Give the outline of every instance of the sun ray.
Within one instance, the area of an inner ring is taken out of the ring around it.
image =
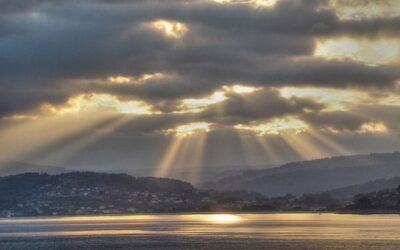
[[[27,154],[24,157],[26,160],[35,162],[39,161],[54,160],[58,157],[55,156],[61,157],[58,159],[63,159],[62,155],[64,154],[68,155],[67,153],[68,149],[74,145],[78,145],[80,141],[84,142],[84,138],[89,136],[99,129],[106,127],[114,121],[115,117],[110,117],[108,118],[93,124],[89,126],[82,127],[77,131],[66,136],[57,139],[48,144],[39,147],[37,146],[34,148]]]
[[[73,140],[70,140],[61,147],[57,147],[56,150],[49,150],[43,155],[36,155],[35,159],[40,157],[40,158],[46,161],[61,163],[65,162],[67,160],[71,157],[77,154],[83,150],[111,133],[116,129],[122,126],[132,120],[134,118],[127,116],[122,116],[109,121],[101,126],[99,126],[94,129],[86,130],[78,136],[75,136]]]
[[[241,149],[242,155],[243,160],[246,165],[251,165],[250,148],[249,150],[250,146],[247,142],[245,137],[247,136],[240,131],[235,131],[239,140],[239,145]]]
[[[260,146],[264,151],[267,157],[268,161],[274,164],[278,164],[282,162],[282,159],[279,158],[279,154],[276,150],[269,142],[267,137],[263,136],[255,136],[256,141],[257,141]]]
[[[189,158],[191,164],[190,165],[190,169],[188,179],[191,183],[196,184],[199,182],[200,178],[200,171],[203,164],[205,145],[206,147],[207,135],[209,135],[205,132],[202,132],[198,134],[197,133],[196,138],[192,138],[190,139],[191,145],[190,143],[191,152],[188,158]]]
[[[185,137],[181,147],[180,148],[177,158],[174,164],[176,170],[180,170],[174,173],[174,175],[181,179],[187,180],[194,184],[196,183],[198,178],[203,156],[204,144],[204,139],[207,132],[197,133],[197,134]],[[170,172],[173,172],[172,168]]]
[[[238,131],[241,146],[243,150],[245,158],[247,164],[249,164],[253,166],[255,165],[259,165],[269,161],[270,160],[269,156],[271,155],[265,153],[265,149],[261,146],[258,140],[257,135],[251,132],[244,133],[243,131]]]
[[[284,133],[286,134],[281,134],[282,139],[300,156],[302,160],[308,160],[312,159],[321,158],[327,155],[327,153],[320,148],[319,148],[311,141],[304,137],[300,137],[299,135],[293,135],[289,133]]]
[[[172,138],[156,168],[155,173],[156,176],[164,177],[169,175],[173,169],[179,170],[179,173],[175,173],[175,176],[180,175],[181,178],[186,178],[186,176],[196,177],[197,174],[195,168],[199,168],[202,161],[206,134],[210,131],[210,127],[212,124],[204,122],[194,122],[196,123],[191,123],[180,125],[174,128],[163,130],[164,135],[171,135]],[[194,174],[187,174],[189,170],[193,170]]]
[[[314,129],[310,129],[306,132],[312,137],[313,137],[331,149],[337,154],[344,155],[351,154],[351,151],[343,146],[340,145],[328,137],[321,134],[321,133]]]
[[[109,114],[99,115],[81,114],[79,115],[66,115],[60,117],[56,116],[43,117],[37,120],[26,122],[18,126],[6,129],[0,132],[0,149],[5,156],[11,160],[15,159],[26,160],[42,151],[46,151],[46,149],[53,149],[55,145],[59,142],[78,135],[89,128],[96,127],[114,117]],[[15,143],[10,144],[11,141]]]
[[[200,168],[203,167],[204,163],[205,155],[205,151],[208,139],[208,133],[201,133],[198,141],[196,141],[195,147],[195,151],[196,153],[194,159],[195,169],[191,177],[191,178],[195,184],[199,182],[200,180]]]
[[[158,165],[155,172],[155,176],[166,177],[172,175],[179,178],[191,181],[191,183],[197,183],[199,179],[200,171],[203,161],[205,144],[207,136],[207,132],[204,131],[193,134],[184,136],[174,135]]]
[[[185,138],[184,137],[176,136],[172,136],[171,142],[169,144],[165,152],[156,168],[155,173],[154,171],[154,176],[161,177],[166,177],[170,169],[174,163],[179,152],[181,146]]]
[[[193,136],[189,135],[191,136],[185,136],[182,141],[182,143],[179,148],[177,154],[173,163],[173,168],[170,168],[170,173],[171,175],[174,170],[180,170],[179,173],[174,173],[173,175],[178,177],[179,178],[183,178],[185,175],[185,168],[189,168],[187,159],[190,154],[191,157],[190,145],[191,147],[191,137]]]

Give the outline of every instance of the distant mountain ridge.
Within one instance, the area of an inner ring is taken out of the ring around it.
[[[290,193],[296,195],[300,195],[306,193],[317,193],[364,183],[378,179],[389,179],[400,175],[400,152],[373,154],[365,155],[343,156],[308,161],[296,162],[285,164],[279,167],[269,169],[244,171],[241,174],[220,179],[220,180],[205,183],[200,186],[220,190],[245,190],[257,192],[267,196],[280,196]]]
[[[69,170],[63,167],[53,166],[48,166],[29,163],[16,161],[1,161],[0,159],[0,176],[4,176],[15,175],[25,173],[38,173],[59,174],[68,172],[72,172]]]
[[[210,181],[198,184],[196,187],[207,189],[212,189],[224,191],[241,190],[245,190],[262,194],[268,197],[284,196],[289,193],[295,195],[300,195],[308,193],[330,193],[334,198],[341,199],[350,199],[354,194],[372,192],[386,188],[393,188],[398,185],[396,177],[400,176],[400,152],[392,153],[378,153],[366,155],[341,156],[309,161],[295,162],[285,164],[279,167],[269,168],[258,170],[232,171],[222,172],[218,175],[216,171]],[[53,175],[72,172],[64,167],[44,166],[20,162],[12,162],[0,161],[0,176],[16,175],[23,173],[45,173]]]
[[[351,201],[355,195],[365,193],[370,193],[379,191],[385,189],[392,189],[397,188],[400,184],[400,176],[387,179],[379,179],[361,184],[353,185],[341,188],[330,190],[322,194],[328,194],[334,199],[345,201]]]

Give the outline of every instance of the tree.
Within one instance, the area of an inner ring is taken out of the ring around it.
[[[363,196],[365,197],[361,197],[356,200],[355,204],[356,208],[361,209],[371,209],[373,206],[372,202],[370,198]]]

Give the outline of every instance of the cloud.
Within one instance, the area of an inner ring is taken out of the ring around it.
[[[221,4],[211,1],[158,1],[100,1],[88,0],[79,3],[67,1],[1,1],[0,51],[0,82],[1,94],[0,113],[9,115],[36,108],[45,102],[60,104],[72,96],[84,93],[102,93],[151,102],[163,112],[170,112],[181,99],[197,97],[209,94],[223,86],[240,83],[267,88],[285,86],[306,86],[348,88],[391,88],[399,78],[398,65],[370,66],[348,60],[331,60],[313,57],[317,39],[344,35],[357,37],[366,36],[399,36],[398,17],[383,17],[366,20],[340,20],[333,9],[321,8],[327,1],[278,1],[275,6],[268,8],[256,8],[248,4]],[[149,28],[148,24],[157,20],[173,21],[183,23],[187,29],[184,35],[174,38],[166,36],[160,30]],[[150,79],[144,84],[106,84],[97,80],[117,75],[135,77],[160,72],[165,76],[159,79]],[[233,108],[240,98],[232,96],[226,108],[228,114],[234,116]],[[281,110],[288,110],[283,102]],[[252,110],[257,110],[257,104],[253,104]],[[259,114],[253,111],[255,117]]]
[[[360,129],[363,124],[369,122],[370,120],[369,118],[349,112],[343,111],[334,111],[332,112],[325,112],[304,114],[302,118],[308,123],[317,128],[322,129],[332,129],[338,131],[356,131]]]
[[[280,96],[278,91],[270,89],[271,90],[261,90],[245,95],[230,93],[225,100],[217,103],[206,106],[204,110],[200,112],[178,112],[144,115],[130,115],[129,122],[117,129],[120,132],[130,134],[143,134],[162,133],[182,125],[193,123],[208,123],[213,125],[211,129],[232,128],[237,124],[245,124],[257,121],[265,121],[272,120],[276,118],[284,118],[288,116],[299,116],[308,112],[316,112],[323,108],[323,104],[304,98],[299,98],[295,97],[289,98],[284,98]]]
[[[374,104],[358,104],[351,106],[351,108],[345,111],[326,111],[305,113],[301,115],[301,118],[315,128],[325,130],[329,130],[329,129],[340,132],[362,132],[365,128],[372,127],[377,129],[380,128],[386,132],[392,132],[397,135],[400,134],[400,128],[398,119],[398,115],[400,112],[400,105],[392,105],[378,104]]]
[[[400,122],[399,124],[400,105],[378,105],[374,104],[376,105],[359,105],[355,107],[354,108],[354,112],[356,112],[364,116],[369,117],[375,122],[380,122],[384,124],[392,131],[398,134],[400,134]]]
[[[256,91],[250,94],[245,95],[235,94],[231,94],[226,100],[216,104],[211,105],[204,111],[199,114],[199,117],[208,121],[224,124],[241,124],[261,120],[267,120],[279,117],[283,117],[289,115],[298,115],[303,113],[307,110],[310,111],[314,111],[322,109],[324,105],[305,98],[299,98],[295,97],[289,98],[282,98],[277,90],[265,90]]]

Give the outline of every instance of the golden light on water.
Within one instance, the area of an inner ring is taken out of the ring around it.
[[[208,240],[220,240],[219,236],[225,237],[229,235],[249,240],[255,240],[260,238],[285,242],[289,240],[301,241],[308,240],[314,242],[321,240],[354,240],[358,242],[367,242],[371,239],[390,242],[398,240],[400,220],[397,215],[360,215],[319,213],[273,213],[269,214],[195,214],[161,215],[104,216],[83,216],[56,218],[24,218],[0,219],[0,237],[42,237],[46,238],[56,236],[113,236],[117,237],[128,236],[159,237],[167,235],[176,237],[183,236],[203,236]],[[8,230],[13,227],[19,230]],[[105,237],[104,242],[110,240]],[[367,231],[366,228],[375,228]]]
[[[233,224],[238,223],[243,220],[242,219],[239,215],[227,214],[215,214],[211,215],[210,214],[207,218],[206,216],[206,221],[213,223],[222,224]]]

